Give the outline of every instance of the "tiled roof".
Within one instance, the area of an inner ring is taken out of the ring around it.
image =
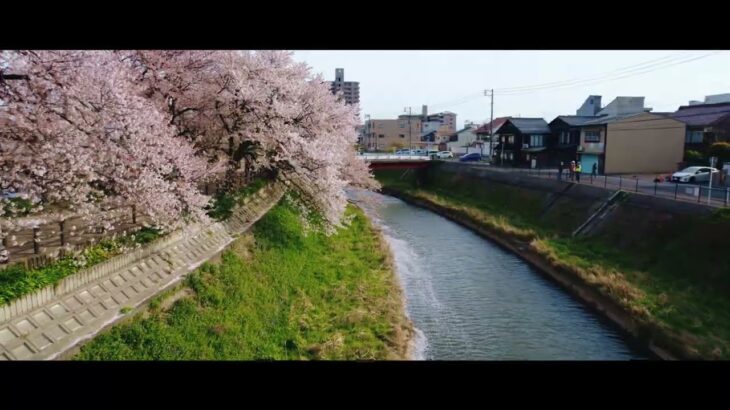
[[[526,134],[547,134],[551,133],[547,123],[543,118],[511,118],[507,120],[507,121],[513,124],[521,133]]]
[[[567,115],[558,116],[556,119],[560,119],[569,125],[574,126],[579,126],[584,124],[585,122],[597,119],[597,116],[577,116]]]
[[[730,103],[720,103],[718,104],[707,104],[687,106],[680,107],[678,111],[672,114],[671,118],[681,121],[691,126],[703,126],[710,125],[730,114]]]
[[[496,132],[500,126],[508,119],[512,117],[500,117],[496,118],[492,121],[492,132]],[[490,130],[490,123],[487,123],[476,129],[475,133],[480,134],[489,134]]]

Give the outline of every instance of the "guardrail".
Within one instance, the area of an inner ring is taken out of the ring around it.
[[[596,186],[611,190],[622,190],[627,192],[659,197],[680,201],[700,203],[715,207],[730,207],[730,187],[710,187],[703,185],[643,179],[629,176],[621,176],[593,175],[589,173],[581,173],[579,177],[572,176],[566,170],[561,173],[553,169],[546,170],[538,168],[534,169],[516,168],[493,168],[496,170],[506,172],[518,172],[541,178],[562,180],[580,184]]]

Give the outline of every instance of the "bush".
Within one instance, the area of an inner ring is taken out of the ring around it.
[[[708,151],[709,155],[718,157],[721,160],[730,160],[730,142],[716,142],[711,145]]]
[[[694,150],[687,150],[685,153],[685,160],[690,161],[699,161],[703,159],[703,155],[699,152]]]

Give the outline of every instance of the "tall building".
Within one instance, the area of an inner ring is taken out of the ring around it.
[[[341,93],[342,96],[347,104],[359,104],[359,82],[344,81],[344,68],[336,68],[335,73],[335,81],[330,82],[330,88],[333,94]]]

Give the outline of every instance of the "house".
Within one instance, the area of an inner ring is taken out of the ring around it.
[[[586,122],[595,120],[596,116],[573,116],[563,115],[557,117],[549,123],[549,127],[553,135],[553,140],[555,143],[553,152],[554,154],[554,163],[576,161],[579,158],[577,154],[581,139],[581,128]]]
[[[493,156],[493,146],[496,146],[496,136],[494,142],[488,141],[490,140],[489,136],[494,134],[505,121],[512,117],[499,117],[477,128],[475,132],[479,140],[488,142],[490,144],[485,147],[484,155],[486,155],[490,157]]]
[[[440,142],[439,139],[438,130],[431,130],[420,135],[419,148],[429,150],[438,150],[438,146]]]
[[[608,125],[640,114],[650,112],[651,108],[644,107],[645,97],[616,97],[612,102],[598,111],[594,119],[581,120],[573,123],[581,123],[575,126],[580,129],[580,135],[576,153],[585,173],[592,171],[593,163],[597,165],[598,174],[609,172],[606,168],[606,145],[608,129]],[[592,111],[579,109],[578,113],[588,114]]]
[[[553,149],[554,158],[552,162],[556,165],[560,162],[568,162],[578,160],[577,151],[581,137],[581,128],[586,122],[597,119],[598,114],[601,110],[601,96],[591,95],[586,99],[581,107],[576,110],[576,115],[562,115],[557,117],[549,124],[553,137],[554,144]]]
[[[481,152],[485,147],[483,145],[475,149],[474,142],[476,142],[478,138],[476,131],[478,127],[474,124],[469,124],[464,128],[450,135],[449,139],[446,145],[446,149],[456,154],[464,154],[468,152]],[[486,146],[486,149],[488,153],[488,146]]]
[[[685,141],[684,147],[686,152],[690,150],[699,152],[701,154],[705,155],[712,143],[722,141],[730,141],[730,101],[725,103],[705,104],[695,104],[686,106],[682,106],[670,117],[685,124],[686,128]]]
[[[543,167],[547,166],[550,162],[551,131],[546,121],[542,118],[508,118],[494,133],[497,140],[493,156],[499,158],[498,163],[516,166]]]

